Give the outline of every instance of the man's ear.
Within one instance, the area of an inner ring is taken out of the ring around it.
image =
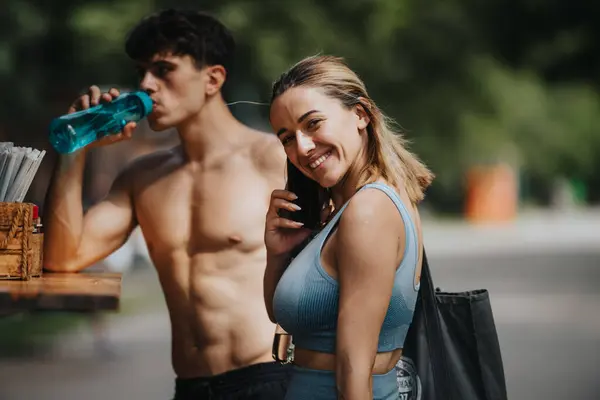
[[[360,130],[364,130],[369,125],[370,121],[370,115],[365,108],[369,101],[361,97],[360,99],[360,103],[356,105],[354,109],[357,119],[357,128]]]
[[[215,65],[207,67],[207,79],[206,94],[210,96],[215,94],[220,91],[225,81],[226,77],[226,71],[224,67],[220,65]]]

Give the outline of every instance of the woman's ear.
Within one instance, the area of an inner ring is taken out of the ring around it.
[[[355,106],[355,112],[357,119],[357,126],[358,130],[364,130],[369,125],[370,121],[370,115],[365,108],[368,103],[368,101],[362,97],[359,98],[360,103]]]

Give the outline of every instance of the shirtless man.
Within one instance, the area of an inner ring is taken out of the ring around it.
[[[262,284],[267,257],[263,240],[266,213],[272,189],[284,187],[285,156],[275,136],[253,130],[235,120],[220,93],[230,64],[234,43],[226,28],[213,18],[200,13],[169,10],[142,20],[132,31],[126,42],[126,52],[139,68],[141,89],[150,94],[156,105],[147,119],[154,132],[176,127],[181,141],[181,146],[141,157],[123,170],[115,180],[106,198],[93,206],[84,214],[82,207],[82,179],[87,148],[70,155],[60,155],[48,194],[45,216],[45,268],[52,271],[80,271],[105,257],[123,245],[134,228],[139,224],[158,274],[170,315],[172,331],[172,363],[176,376],[175,399],[278,399],[283,398],[289,372],[287,367],[272,361],[271,350],[275,328],[268,318],[264,304]],[[76,100],[69,113],[119,96],[117,89],[102,94],[97,86],[92,86],[87,94]],[[99,146],[131,137],[136,124],[130,122],[123,131],[89,146]]]

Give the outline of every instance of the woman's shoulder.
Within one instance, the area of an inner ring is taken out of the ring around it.
[[[398,211],[397,205],[390,195],[392,191],[397,196],[399,196],[396,190],[391,186],[384,182],[378,181],[359,190],[349,201],[341,216],[338,229],[359,229],[362,234],[368,233],[377,234],[383,230],[388,234],[402,226],[402,218]]]
[[[395,267],[399,250],[398,243],[404,240],[405,234],[403,221],[402,217],[390,196],[378,187],[366,187],[355,194],[350,200],[341,215],[337,229],[335,245],[337,262],[346,266],[345,260],[359,259],[363,262],[352,265],[373,265],[373,263],[386,264],[383,260],[390,260],[390,265]]]

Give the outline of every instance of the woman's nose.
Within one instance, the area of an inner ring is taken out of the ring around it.
[[[299,131],[296,133],[296,137],[297,149],[300,155],[306,156],[309,152],[315,148],[315,145],[312,139],[309,135],[305,135],[303,132]]]

